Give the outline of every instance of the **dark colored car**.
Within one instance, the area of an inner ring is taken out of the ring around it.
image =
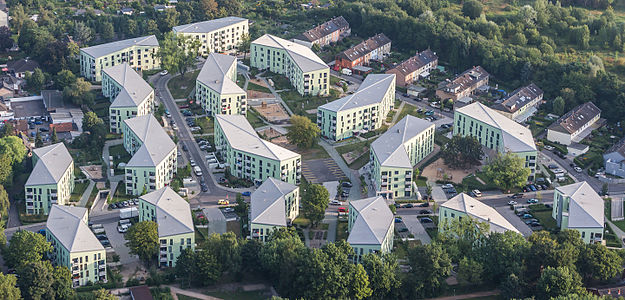
[[[407,232],[408,230],[408,228],[404,227],[402,228],[401,228],[397,231],[402,232]]]
[[[421,218],[420,221],[422,223],[433,223],[433,220],[431,218],[425,217],[426,218]]]
[[[520,193],[516,193],[510,196],[509,197],[513,199],[522,198],[523,196],[524,195]]]
[[[98,240],[106,240],[107,238],[108,237],[104,234],[97,234],[96,237]]]
[[[345,187],[351,188],[353,186],[351,182],[347,181],[346,181],[342,183],[342,186]]]
[[[418,205],[420,207],[429,207],[429,202],[425,202]]]
[[[408,203],[406,204],[402,207],[408,208],[412,208],[415,206],[411,203]]]
[[[201,184],[201,191],[204,192],[208,192],[208,190],[209,190],[207,185],[205,184]]]
[[[251,196],[251,192],[250,191],[246,191],[241,194],[244,196]]]
[[[188,151],[188,149],[186,145],[184,143],[182,146],[182,150],[186,152]]]
[[[422,214],[430,214],[434,213],[432,211],[427,209],[422,209],[424,210],[420,210],[419,213]]]

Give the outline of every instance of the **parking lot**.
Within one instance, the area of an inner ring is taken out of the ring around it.
[[[302,173],[306,179],[310,183],[319,184],[323,182],[334,181],[339,181],[347,179],[345,175],[333,159],[329,158],[324,159],[308,160],[303,161],[302,166]]]

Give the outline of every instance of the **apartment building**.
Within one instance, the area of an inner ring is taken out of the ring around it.
[[[368,65],[371,60],[382,60],[386,55],[390,54],[391,46],[391,41],[387,36],[382,33],[380,33],[362,42],[357,45],[342,52],[335,57],[335,65],[341,68],[349,68],[351,69],[358,66]]]
[[[475,102],[466,106],[460,108],[456,108],[454,112],[454,118],[453,135],[473,136],[485,147],[497,153],[503,154],[510,152],[522,157],[525,161],[525,167],[530,168],[532,176],[535,172],[537,157],[537,151],[531,131],[527,128],[479,102]]]
[[[103,44],[80,49],[80,74],[89,80],[98,82],[102,80],[101,73],[103,69],[125,63],[129,64],[131,68],[139,71],[156,69],[160,68],[160,60],[157,56],[159,45],[158,41],[155,35],[150,35]]]
[[[295,39],[301,40],[312,44],[316,44],[322,47],[328,46],[331,43],[335,43],[348,36],[352,33],[348,22],[342,16],[338,16],[297,36]]]
[[[128,153],[133,155],[125,167],[125,177],[126,193],[133,195],[140,195],[146,192],[150,192],[163,188],[169,184],[177,170],[177,147],[152,114],[127,119],[122,122],[122,126],[124,147]]]
[[[395,74],[370,74],[362,83],[356,92],[331,102],[318,107],[317,118],[317,124],[321,130],[321,135],[332,140],[337,141],[351,137],[357,134],[364,133],[377,129],[381,127],[388,113],[394,107],[395,93]]]
[[[356,263],[361,262],[364,255],[371,253],[390,253],[393,247],[394,229],[394,217],[384,198],[378,196],[349,202],[348,227],[349,235],[347,241],[354,249],[355,255],[352,259]]]
[[[383,134],[371,144],[370,159],[370,178],[376,190],[376,195],[384,197],[385,199],[408,198],[413,196],[413,169],[415,165],[429,155],[434,149],[434,144],[435,124],[425,120],[409,115],[408,115],[401,120]]]
[[[71,206],[55,205],[51,207],[49,216],[46,223],[46,240],[51,243],[53,250],[48,255],[54,266],[65,266],[70,270],[71,274],[72,287],[84,286],[90,283],[107,282],[106,263],[106,253],[105,249],[90,229],[88,225],[88,212],[87,208]]]
[[[625,178],[625,137],[618,142],[609,148],[603,156],[604,160],[605,173]]]
[[[102,91],[104,96],[109,98],[112,102],[109,108],[109,125],[111,133],[121,133],[121,123],[127,119],[152,113],[155,107],[154,90],[136,71],[132,69],[127,62],[122,64],[107,68],[102,71]]]
[[[175,267],[177,259],[184,249],[195,249],[195,239],[194,226],[189,203],[169,187],[163,187],[139,197],[139,221],[153,221],[157,223],[157,227],[159,242],[159,256],[158,265],[161,267]]]
[[[268,69],[272,72],[286,76],[297,92],[302,95],[327,95],[329,92],[329,67],[309,48],[303,45],[282,39],[273,35],[265,34],[251,43],[251,66],[263,70]]]
[[[485,204],[464,193],[460,193],[442,204],[439,208],[439,219],[438,230],[442,233],[450,229],[450,227],[454,221],[458,221],[468,217],[478,222],[487,224],[489,227],[489,232],[495,232],[502,233],[506,231],[512,231],[518,233],[520,233],[510,222],[492,207]]]
[[[65,205],[69,203],[70,195],[74,188],[74,162],[69,152],[63,143],[59,143],[39,148],[33,150],[32,161],[33,169],[25,184],[26,210],[26,214],[39,214],[48,215],[53,204]]]
[[[567,146],[573,143],[578,143],[590,133],[592,129],[591,127],[600,119],[601,110],[592,102],[587,102],[576,107],[562,116],[548,127],[547,132],[547,139],[550,141],[559,143]]]
[[[386,72],[386,74],[395,74],[397,79],[396,80],[398,86],[405,87],[416,82],[421,78],[428,77],[430,72],[438,66],[438,56],[429,49],[427,49],[404,61]]]
[[[238,17],[229,16],[229,17],[176,26],[173,29],[174,34],[188,36],[200,41],[199,55],[206,56],[211,53],[227,53],[236,52],[236,48],[240,45],[245,36],[249,36],[249,20]]]
[[[196,99],[209,116],[220,114],[240,114],[245,115],[247,108],[247,101],[246,92],[236,84],[237,76],[237,58],[229,55],[211,53],[208,56],[196,80]]]
[[[477,66],[465,71],[452,80],[443,81],[439,85],[436,91],[436,96],[442,100],[449,99],[456,101],[459,99],[470,96],[475,90],[483,86],[488,85],[489,75],[481,66]]]
[[[215,122],[214,138],[217,151],[223,159],[231,174],[236,177],[249,180],[259,185],[271,177],[292,184],[299,184],[301,179],[301,156],[296,153],[260,138],[244,115],[215,115]]]
[[[251,194],[250,207],[250,235],[252,239],[256,239],[262,242],[267,241],[273,231],[279,228],[283,228],[289,226],[294,219],[299,215],[299,208],[300,202],[299,187],[273,178],[269,178]]]
[[[604,243],[603,234],[605,221],[604,210],[604,201],[587,182],[583,181],[564,186],[555,187],[553,208],[552,209],[552,216],[556,221],[557,225],[561,230],[568,229],[573,229],[579,231],[582,239],[586,243]]]
[[[499,103],[493,106],[495,110],[507,117],[518,122],[523,122],[533,115],[537,111],[538,107],[543,101],[543,91],[532,82],[530,85],[523,87],[517,89]]]

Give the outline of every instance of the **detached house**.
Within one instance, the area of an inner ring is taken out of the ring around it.
[[[13,61],[8,61],[7,64],[6,70],[10,74],[18,78],[25,78],[26,73],[33,73],[36,68],[39,68],[39,63],[31,59],[20,59]]]
[[[317,44],[321,47],[327,46],[331,43],[335,43],[351,34],[351,30],[348,22],[341,16],[332,19],[314,28],[307,31],[296,37],[297,39],[308,42],[312,44]]]
[[[371,60],[380,60],[390,53],[391,47],[391,41],[387,36],[382,33],[380,33],[368,39],[353,47],[342,52],[336,56],[335,65],[342,68],[349,68],[351,69],[358,66],[368,65]]]
[[[548,127],[547,132],[547,139],[550,141],[559,143],[567,146],[579,142],[590,133],[590,130],[583,134],[585,130],[594,125],[600,118],[601,110],[596,105],[591,102],[587,102],[576,107],[562,116]]]
[[[273,231],[277,228],[288,226],[299,214],[299,204],[300,202],[299,187],[273,178],[269,178],[251,194],[250,207],[250,235],[252,239],[257,239],[263,242],[267,241]]]
[[[518,89],[512,92],[509,96],[493,107],[497,111],[505,116],[518,122],[523,122],[536,112],[543,99],[543,91],[533,83],[529,85]]]
[[[564,186],[560,186],[555,188],[552,216],[556,221],[557,225],[561,230],[568,229],[573,229],[580,232],[582,240],[587,243],[604,243],[603,238],[603,233],[605,221],[604,208],[604,201],[587,182],[583,181]]]
[[[395,74],[396,76],[397,86],[406,87],[411,84],[418,81],[419,78],[424,78],[429,76],[429,72],[437,67],[438,63],[438,58],[436,54],[429,49],[421,52],[399,64],[385,73],[390,74]]]
[[[440,83],[436,92],[436,96],[441,100],[450,99],[456,101],[459,99],[470,96],[475,90],[483,86],[488,85],[489,75],[481,66],[477,66],[463,72],[451,81],[447,80]]]
[[[625,137],[618,142],[609,148],[603,156],[604,159],[605,173],[625,178]]]

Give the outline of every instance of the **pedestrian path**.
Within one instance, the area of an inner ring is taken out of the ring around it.
[[[606,221],[614,233],[618,238],[622,246],[625,246],[625,244],[623,241],[623,240],[625,237],[625,232],[609,220],[606,220]]]
[[[353,186],[350,193],[349,198],[351,200],[362,199],[361,194],[361,188],[360,179],[357,171],[350,169],[337,151],[325,140],[321,140],[319,143],[326,151],[339,167],[343,172],[349,179]]]
[[[188,290],[183,290],[176,287],[170,286],[168,286],[170,289],[173,299],[179,299],[177,295],[179,294],[198,299],[205,300],[221,300],[221,298],[218,298],[210,296],[196,292]]]
[[[466,299],[470,299],[486,297],[499,295],[501,291],[497,290],[493,290],[491,291],[487,291],[477,292],[466,294],[450,296],[441,297],[435,298],[431,298],[431,300],[451,300]]]
[[[399,116],[405,105],[405,102],[403,101],[401,101],[401,103],[397,110],[392,119],[391,124],[395,124],[396,123]]]
[[[95,186],[95,182],[93,180],[89,180],[89,184],[88,186],[83,193],[78,204],[79,207],[86,207],[89,197],[90,196],[92,191]]]

